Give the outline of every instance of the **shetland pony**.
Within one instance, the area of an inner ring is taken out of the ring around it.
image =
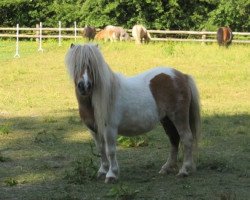
[[[109,41],[113,42],[120,41],[126,41],[130,40],[129,34],[121,27],[111,26],[113,25],[109,25],[104,28],[104,29],[97,33],[95,39],[98,40],[104,40],[105,42],[109,40]]]
[[[136,43],[138,44],[142,44],[143,40],[145,42],[143,43],[148,43],[151,39],[151,37],[149,33],[145,27],[141,25],[135,25],[134,27],[133,25],[132,31],[132,35],[134,38]]]
[[[116,140],[117,134],[125,136],[133,136],[145,133],[151,130],[160,122],[164,128],[171,142],[170,154],[166,162],[162,167],[159,173],[170,173],[177,165],[177,157],[180,140],[183,144],[184,148],[184,158],[182,166],[179,171],[178,176],[187,176],[195,167],[193,159],[193,150],[196,146],[198,137],[200,132],[200,111],[198,90],[192,77],[172,68],[162,67],[157,67],[133,77],[126,77],[118,73],[114,73],[104,59],[102,54],[96,45],[91,44],[77,45],[72,44],[65,58],[69,73],[74,82],[76,97],[78,101],[80,117],[89,129],[95,141],[96,145],[101,157],[101,162],[97,177],[106,177],[105,183],[115,182],[118,178],[119,170],[116,155]]]
[[[219,45],[219,46],[223,46],[227,47],[231,44],[233,37],[232,30],[228,27],[220,27],[217,32],[217,41]]]
[[[95,35],[96,35],[96,31],[95,27],[87,26],[85,26],[82,32],[82,35],[83,37],[88,39],[89,41],[94,39]]]
[[[105,30],[101,30],[96,34],[94,39],[97,40],[103,40],[107,41],[108,39],[107,31]]]
[[[106,30],[108,31],[109,39],[112,41],[126,41],[130,40],[130,37],[128,33],[121,27],[114,26],[110,25],[109,25],[105,27],[105,31]]]

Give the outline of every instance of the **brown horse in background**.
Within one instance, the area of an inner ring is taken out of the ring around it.
[[[96,34],[94,39],[97,40],[103,40],[107,41],[107,31],[105,30],[101,30]]]
[[[114,26],[110,25],[109,25],[104,28],[104,29],[97,33],[95,39],[100,40],[104,40],[105,42],[109,40],[112,42],[115,41],[126,41],[130,40],[130,37],[128,33],[121,27]]]
[[[144,40],[144,43],[148,43],[151,39],[151,37],[149,33],[145,27],[141,25],[135,25],[134,27],[133,25],[132,32],[132,36],[134,37],[135,41],[137,44],[141,44]]]
[[[88,39],[89,41],[94,39],[95,35],[96,35],[96,31],[95,27],[87,26],[85,26],[82,32],[82,35],[83,37]]]
[[[224,46],[228,47],[231,43],[233,38],[232,30],[228,27],[220,27],[217,32],[217,41],[219,45],[220,46]]]

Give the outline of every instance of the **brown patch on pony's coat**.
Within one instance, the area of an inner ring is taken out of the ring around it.
[[[172,120],[174,113],[180,109],[180,108],[185,107],[189,108],[190,101],[191,97],[190,88],[189,90],[188,83],[188,76],[178,71],[173,69],[175,76],[174,78],[166,74],[162,73],[155,76],[150,82],[150,88],[153,95],[157,104],[159,113],[162,118],[166,116],[166,115]]]
[[[91,103],[91,99],[88,95],[88,97],[81,96],[77,91],[77,88],[76,90],[76,96],[78,101],[79,111],[79,112],[81,119],[86,125],[89,129],[96,133],[97,133],[97,129],[94,116],[94,110]]]
[[[178,71],[173,69],[175,76],[174,78],[166,74],[162,73],[155,76],[150,82],[150,88],[153,96],[156,102],[161,119],[160,119],[163,126],[170,139],[170,140],[173,145],[178,147],[179,141],[180,141],[180,137],[176,128],[174,124],[176,122],[183,122],[183,124],[189,124],[189,110],[191,98],[191,93],[190,89],[188,85],[188,76]]]

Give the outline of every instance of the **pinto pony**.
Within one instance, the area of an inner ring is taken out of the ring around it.
[[[178,176],[187,176],[191,170],[195,170],[195,165],[193,159],[193,150],[197,143],[198,136],[200,132],[200,111],[198,90],[192,77],[172,68],[162,67],[157,67],[136,76],[130,77],[126,77],[118,73],[114,73],[104,59],[102,54],[96,45],[91,44],[77,45],[72,44],[66,56],[66,63],[70,75],[74,82],[76,96],[78,101],[80,117],[89,129],[95,141],[96,145],[101,157],[101,163],[98,172],[98,177],[106,177],[105,183],[115,182],[118,178],[119,170],[116,155],[116,140],[117,134],[125,136],[133,136],[145,133],[151,130],[160,122],[164,128],[170,140],[171,144],[170,154],[168,159],[161,169],[159,173],[167,173],[172,171],[177,165],[177,158],[179,143],[182,142],[184,147],[184,158],[182,166],[179,171]]]
[[[134,38],[136,43],[138,44],[142,44],[143,40],[146,44],[147,43],[151,40],[151,37],[147,30],[144,26],[140,25],[135,25],[134,27],[133,25],[132,31],[132,35]]]
[[[228,27],[220,27],[217,32],[217,41],[219,45],[220,46],[224,46],[228,47],[231,43],[233,38],[232,30]]]
[[[85,26],[82,32],[82,35],[83,37],[88,39],[89,41],[94,39],[95,35],[96,35],[96,31],[95,27],[87,26]]]

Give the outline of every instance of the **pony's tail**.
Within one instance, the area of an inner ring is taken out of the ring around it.
[[[200,138],[201,132],[201,119],[200,108],[199,93],[194,80],[191,76],[188,76],[188,82],[191,92],[191,99],[189,116],[189,120],[190,126],[192,133],[194,141],[194,145],[193,147],[196,152],[198,147],[198,142]]]

